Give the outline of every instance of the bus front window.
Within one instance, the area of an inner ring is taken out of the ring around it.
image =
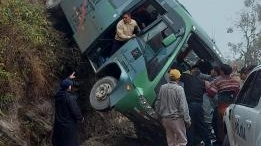
[[[168,46],[164,46],[163,42],[164,40],[165,39],[171,35],[173,35],[173,31],[167,26],[167,24],[162,21],[160,22],[150,30],[142,36],[142,38],[146,44],[146,45],[143,50],[146,63],[147,70],[149,79],[152,80],[153,80],[160,71],[163,66],[164,66],[166,62],[168,57],[172,51],[173,49],[172,50],[168,50],[169,47]]]

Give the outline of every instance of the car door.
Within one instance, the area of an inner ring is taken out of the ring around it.
[[[259,73],[255,72],[253,72],[248,78],[244,84],[244,85],[239,94],[235,105],[233,109],[232,118],[231,123],[232,121],[233,128],[233,136],[234,144],[238,146],[254,146],[253,142],[255,138],[255,133],[256,129],[255,128],[256,124],[256,120],[257,114],[259,114],[257,106],[259,102],[259,97],[261,96],[256,94],[260,94],[260,86],[258,82],[258,77],[261,80]]]
[[[258,138],[261,128],[260,124],[261,120],[260,104],[261,88],[261,70],[256,72],[255,78],[253,81],[252,89],[251,90],[250,95],[246,98],[245,105],[247,109],[248,113],[248,118],[244,118],[246,126],[245,135],[246,133],[246,141],[247,145],[252,146],[259,146],[260,144],[261,143],[256,143],[256,141]]]

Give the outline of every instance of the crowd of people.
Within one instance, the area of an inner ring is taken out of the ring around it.
[[[168,146],[192,146],[199,142],[204,142],[204,146],[213,146],[211,145],[221,146],[225,135],[224,133],[223,116],[226,108],[232,103],[233,103],[247,75],[255,66],[243,67],[239,72],[239,74],[233,70],[231,66],[227,64],[222,64],[219,66],[212,67],[210,74],[202,74],[200,65],[196,64],[187,70],[183,72],[177,68],[174,68],[169,71],[169,82],[161,86],[155,105],[155,109],[166,131]]]

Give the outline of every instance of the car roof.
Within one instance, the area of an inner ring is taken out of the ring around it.
[[[247,76],[246,81],[250,75],[254,72],[260,70],[261,70],[261,65],[256,66],[253,70],[252,68],[252,70]]]
[[[250,73],[251,75],[251,73],[261,69],[261,65],[259,65],[255,67]]]

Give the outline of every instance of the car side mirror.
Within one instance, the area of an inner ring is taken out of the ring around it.
[[[176,37],[174,33],[171,34],[164,39],[162,41],[163,46],[166,47],[170,45],[174,42],[175,42],[177,38]]]

